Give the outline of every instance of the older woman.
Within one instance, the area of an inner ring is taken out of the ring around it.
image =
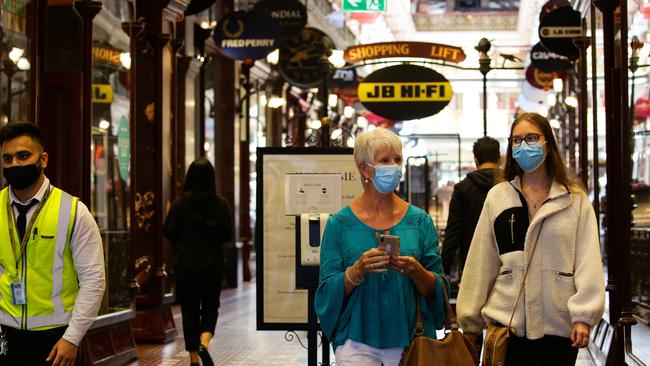
[[[497,184],[488,194],[472,241],[463,273],[457,304],[459,320],[464,331],[469,334],[482,332],[486,323],[509,324],[511,320],[516,332],[509,342],[506,357],[506,365],[574,365],[579,348],[587,346],[591,327],[598,322],[603,312],[605,290],[597,226],[594,212],[587,196],[580,186],[570,181],[549,122],[545,117],[535,113],[524,113],[515,120],[511,129],[504,173],[507,181]]]
[[[321,255],[320,281],[315,300],[315,305],[322,329],[334,346],[337,365],[378,365],[391,366],[399,364],[403,350],[407,347],[414,332],[416,312],[416,299],[420,299],[426,334],[433,336],[436,329],[444,325],[444,302],[439,281],[445,281],[439,253],[436,231],[428,214],[400,199],[394,192],[400,182],[402,163],[402,141],[393,133],[381,127],[357,136],[355,143],[354,159],[363,181],[364,194],[329,218],[324,234]],[[400,254],[392,257],[385,251],[378,248],[378,238],[382,233],[400,237]]]

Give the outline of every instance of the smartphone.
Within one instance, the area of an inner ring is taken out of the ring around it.
[[[399,256],[400,252],[400,240],[399,236],[384,234],[380,234],[379,239],[378,248],[386,251],[390,257],[395,257]]]

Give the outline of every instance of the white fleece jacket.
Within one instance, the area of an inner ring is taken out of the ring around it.
[[[583,322],[593,326],[598,322],[604,310],[605,282],[602,266],[598,231],[594,212],[585,193],[581,191],[570,192],[561,184],[554,182],[551,188],[549,198],[539,209],[531,221],[525,236],[524,251],[513,251],[500,255],[494,231],[494,221],[506,209],[523,206],[516,190],[522,191],[519,177],[510,182],[502,182],[491,189],[487,196],[470,248],[464,269],[457,302],[458,319],[465,332],[480,333],[487,323],[496,322],[507,325],[510,319],[515,301],[523,280],[524,272],[539,232],[538,246],[532,259],[524,291],[518,304],[512,324],[516,329],[516,335],[533,340],[548,335],[570,337],[574,323]]]

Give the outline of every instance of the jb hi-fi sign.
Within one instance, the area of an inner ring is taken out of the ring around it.
[[[362,83],[359,89],[359,95],[364,97],[362,101],[371,102],[388,102],[426,101],[437,102],[449,101],[451,96],[451,88],[449,82],[430,82],[422,83],[412,82],[390,83],[369,83]]]
[[[392,66],[378,70],[369,75],[358,87],[358,96],[361,103],[370,111],[385,118],[395,120],[407,120],[423,118],[437,113],[446,107],[453,96],[453,92],[450,82],[441,74],[429,68],[408,64]]]

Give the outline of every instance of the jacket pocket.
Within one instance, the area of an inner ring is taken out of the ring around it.
[[[554,307],[559,311],[564,312],[568,312],[568,299],[576,293],[576,289],[574,279],[574,273],[566,271],[554,271],[556,270],[550,272],[552,285],[551,290],[551,297]]]
[[[521,278],[521,267],[502,267],[495,280],[489,299],[488,303],[497,309],[505,307],[512,308],[514,301],[513,293],[515,288],[520,284]]]

